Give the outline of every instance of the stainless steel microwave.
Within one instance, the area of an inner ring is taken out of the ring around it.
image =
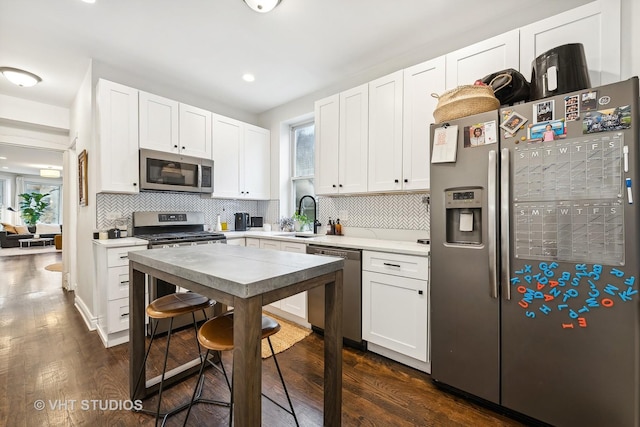
[[[139,154],[140,185],[141,190],[170,191],[198,193],[213,193],[213,160],[180,155],[176,153],[169,153],[145,149],[140,149]]]

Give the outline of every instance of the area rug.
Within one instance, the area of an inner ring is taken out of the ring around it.
[[[55,263],[45,266],[44,268],[49,271],[61,272],[63,271],[63,267],[61,262],[57,262],[59,263]]]
[[[281,327],[280,331],[270,337],[274,351],[276,354],[286,350],[312,333],[312,329],[308,329],[289,321],[273,315],[272,313],[264,313],[267,315],[277,320]],[[263,339],[261,343],[261,354],[263,359],[270,357],[272,355],[267,340]]]

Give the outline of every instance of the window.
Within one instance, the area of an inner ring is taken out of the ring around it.
[[[50,195],[48,198],[50,204],[44,212],[40,219],[41,223],[59,224],[62,219],[61,202],[62,204],[62,187],[60,184],[56,184],[40,182],[25,182],[25,192],[29,193],[32,192],[43,194],[49,193]]]
[[[314,182],[314,163],[315,129],[314,122],[306,122],[301,124],[296,125],[291,127],[292,157],[292,186],[293,212],[297,211],[300,200],[304,195],[310,195],[315,197]],[[310,218],[314,218],[315,214],[313,204],[309,202],[303,204],[301,213]]]
[[[5,200],[6,194],[5,185],[6,187],[6,180],[1,178],[0,179],[0,217],[2,220],[2,222],[10,222],[8,218],[9,211],[7,211],[8,206],[8,200]]]

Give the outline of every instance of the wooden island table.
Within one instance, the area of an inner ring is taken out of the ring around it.
[[[146,274],[198,293],[234,308],[233,394],[234,404],[233,420],[236,427],[261,425],[261,395],[262,363],[260,351],[262,306],[317,286],[325,286],[324,381],[324,426],[341,426],[342,380],[342,295],[343,259],[334,257],[325,257],[220,244],[214,244],[129,252],[130,268],[130,392],[132,400],[144,398],[158,390],[159,385],[147,381],[143,374],[143,385],[134,397],[135,382],[143,364],[145,349],[145,278]],[[199,365],[195,363],[182,369],[176,368],[165,379],[165,385],[180,381],[197,371]]]

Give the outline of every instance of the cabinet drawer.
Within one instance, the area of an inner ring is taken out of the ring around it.
[[[129,251],[147,250],[147,246],[129,246],[131,247],[111,248],[107,249],[107,267],[128,266],[128,257],[127,255]]]
[[[428,280],[428,258],[409,255],[376,252],[370,251],[363,251],[363,260],[362,269],[366,271],[370,271],[423,280]]]
[[[128,329],[129,325],[129,298],[121,298],[116,300],[108,301],[107,308],[107,325],[109,334]]]
[[[129,294],[129,269],[128,264],[124,266],[113,267],[108,269],[107,290],[107,300],[113,300],[123,298],[128,298]]]

